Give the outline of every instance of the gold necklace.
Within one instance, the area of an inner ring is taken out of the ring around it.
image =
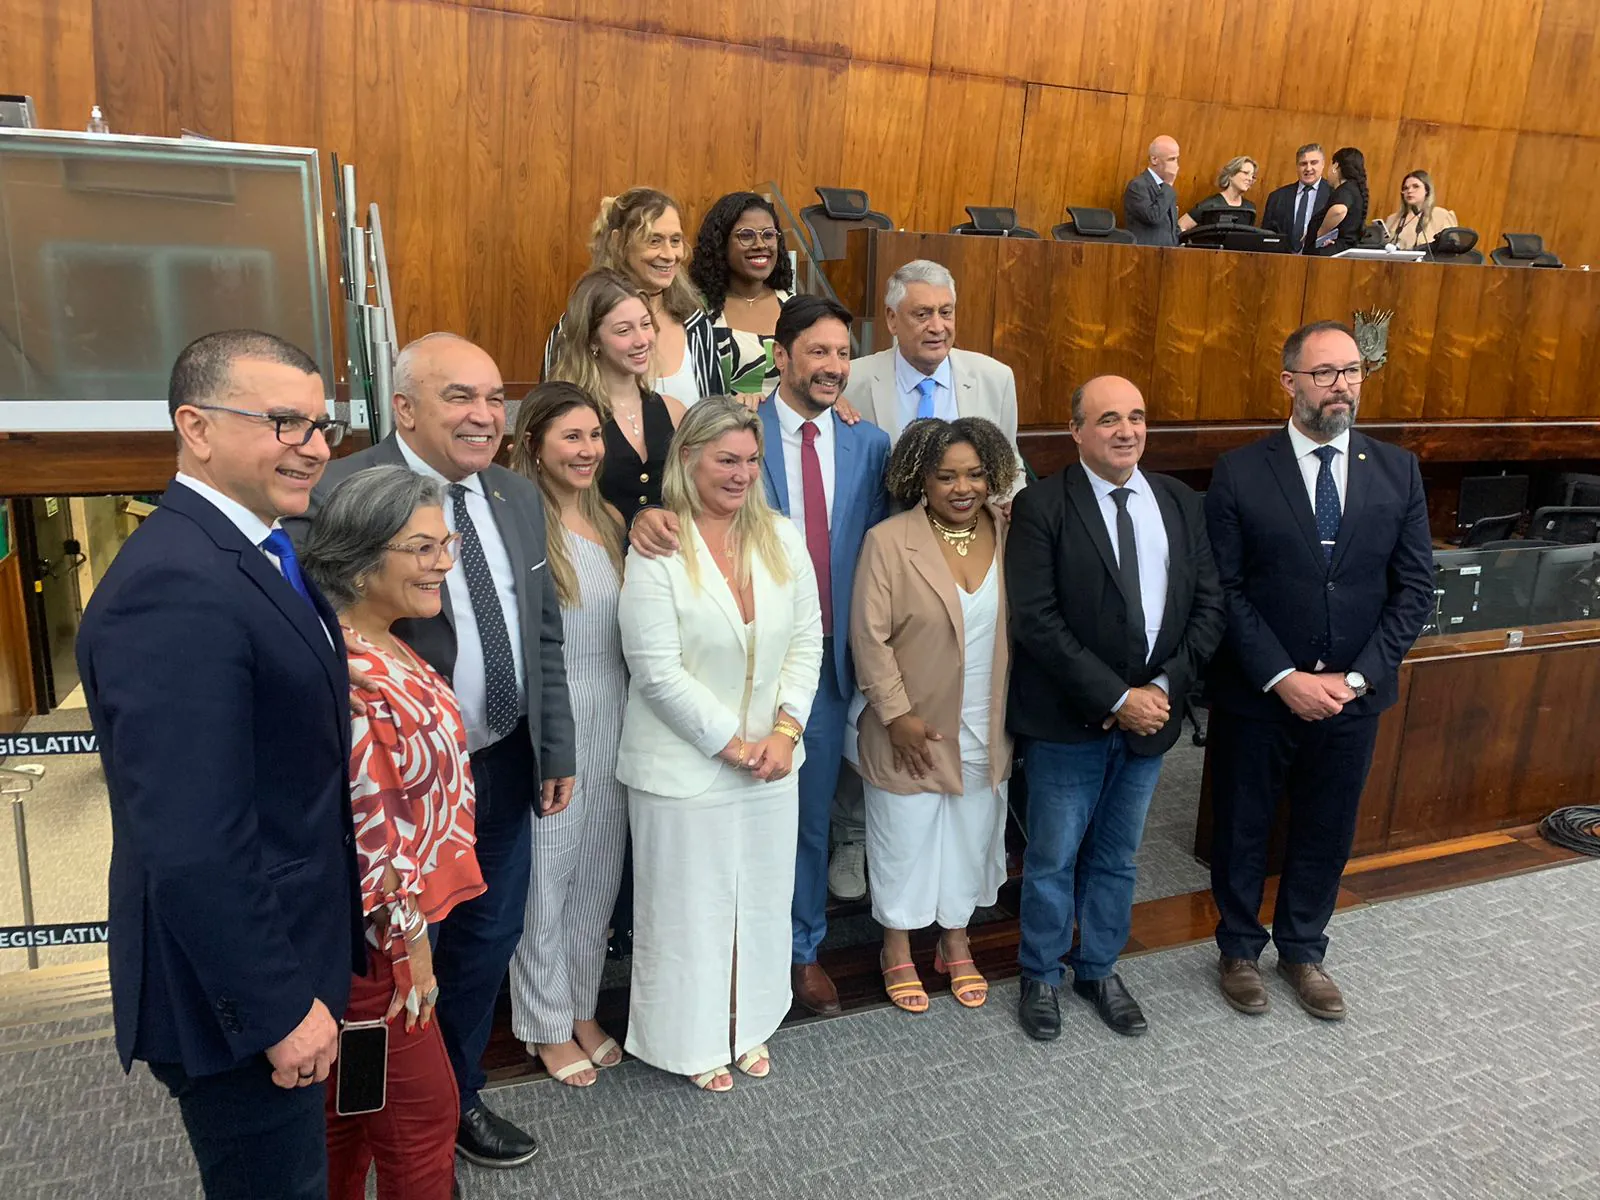
[[[928,518],[934,530],[941,539],[951,546],[960,557],[966,557],[977,534],[978,528],[977,521],[965,529],[955,529],[943,524],[929,511]]]

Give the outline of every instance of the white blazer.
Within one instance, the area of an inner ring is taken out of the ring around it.
[[[1007,365],[987,355],[952,348],[949,354],[952,384],[959,416],[984,418],[999,427],[1013,447],[1019,467],[1013,494],[1026,482],[1023,460],[1017,448],[1018,412],[1014,371]],[[898,440],[903,424],[895,371],[895,347],[853,361],[845,396],[866,420],[889,432],[892,441]]]
[[[747,631],[732,593],[702,538],[693,536],[693,552],[698,555],[699,588],[689,582],[682,552],[655,560],[628,554],[618,617],[631,681],[616,770],[618,782],[660,795],[690,799],[708,790],[722,765],[716,755],[736,736],[755,741],[771,733],[780,707],[805,725],[820,678],[823,644],[817,584],[805,543],[790,519],[773,514],[792,575],[786,583],[777,583],[758,556],[752,556],[751,572],[755,607],[753,680],[746,700]],[[803,742],[795,747],[794,769],[803,763]]]

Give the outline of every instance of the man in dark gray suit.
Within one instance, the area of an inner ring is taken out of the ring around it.
[[[1128,183],[1124,196],[1124,223],[1139,244],[1156,246],[1176,246],[1178,242],[1178,212],[1174,182],[1178,174],[1180,149],[1176,140],[1165,134],[1154,139],[1150,146],[1147,169]]]
[[[531,870],[532,815],[559,813],[571,800],[575,769],[574,733],[563,658],[563,628],[557,592],[547,565],[542,496],[532,482],[492,462],[505,436],[504,386],[497,366],[485,351],[458,335],[434,332],[406,346],[395,361],[395,433],[379,444],[330,465],[314,494],[309,521],[331,488],[363,467],[400,464],[444,486],[446,525],[462,536],[456,566],[447,577],[442,614],[432,619],[397,622],[393,631],[450,681],[462,706],[476,791],[476,852],[487,891],[454,909],[440,927],[434,953],[443,1036],[460,1090],[457,1151],[480,1166],[511,1167],[527,1162],[538,1151],[533,1137],[482,1105],[478,1092],[486,1081],[480,1063],[490,1035],[495,1001],[521,933]]]

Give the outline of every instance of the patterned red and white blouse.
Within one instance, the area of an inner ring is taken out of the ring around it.
[[[397,638],[402,653],[398,657],[344,626],[351,670],[367,674],[372,688],[360,692],[368,713],[352,717],[351,798],[368,941],[395,965],[397,990],[408,992],[411,984],[405,944],[396,916],[402,911],[419,912],[429,924],[440,920],[456,905],[486,890],[474,851],[474,792],[464,726],[457,699],[446,680]],[[386,867],[393,867],[399,885],[391,891],[382,885]]]

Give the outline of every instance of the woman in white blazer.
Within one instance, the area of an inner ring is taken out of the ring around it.
[[[627,1050],[661,1069],[689,1076],[701,1089],[722,1092],[733,1086],[730,1064],[756,1078],[770,1073],[766,1041],[790,1009],[791,905],[796,847],[801,736],[820,676],[822,637],[817,585],[806,547],[795,526],[768,508],[761,483],[761,418],[732,397],[715,397],[688,409],[669,450],[662,497],[683,530],[681,551],[662,558],[628,557],[619,620],[631,680],[616,775],[627,787],[634,848],[635,922]]]

